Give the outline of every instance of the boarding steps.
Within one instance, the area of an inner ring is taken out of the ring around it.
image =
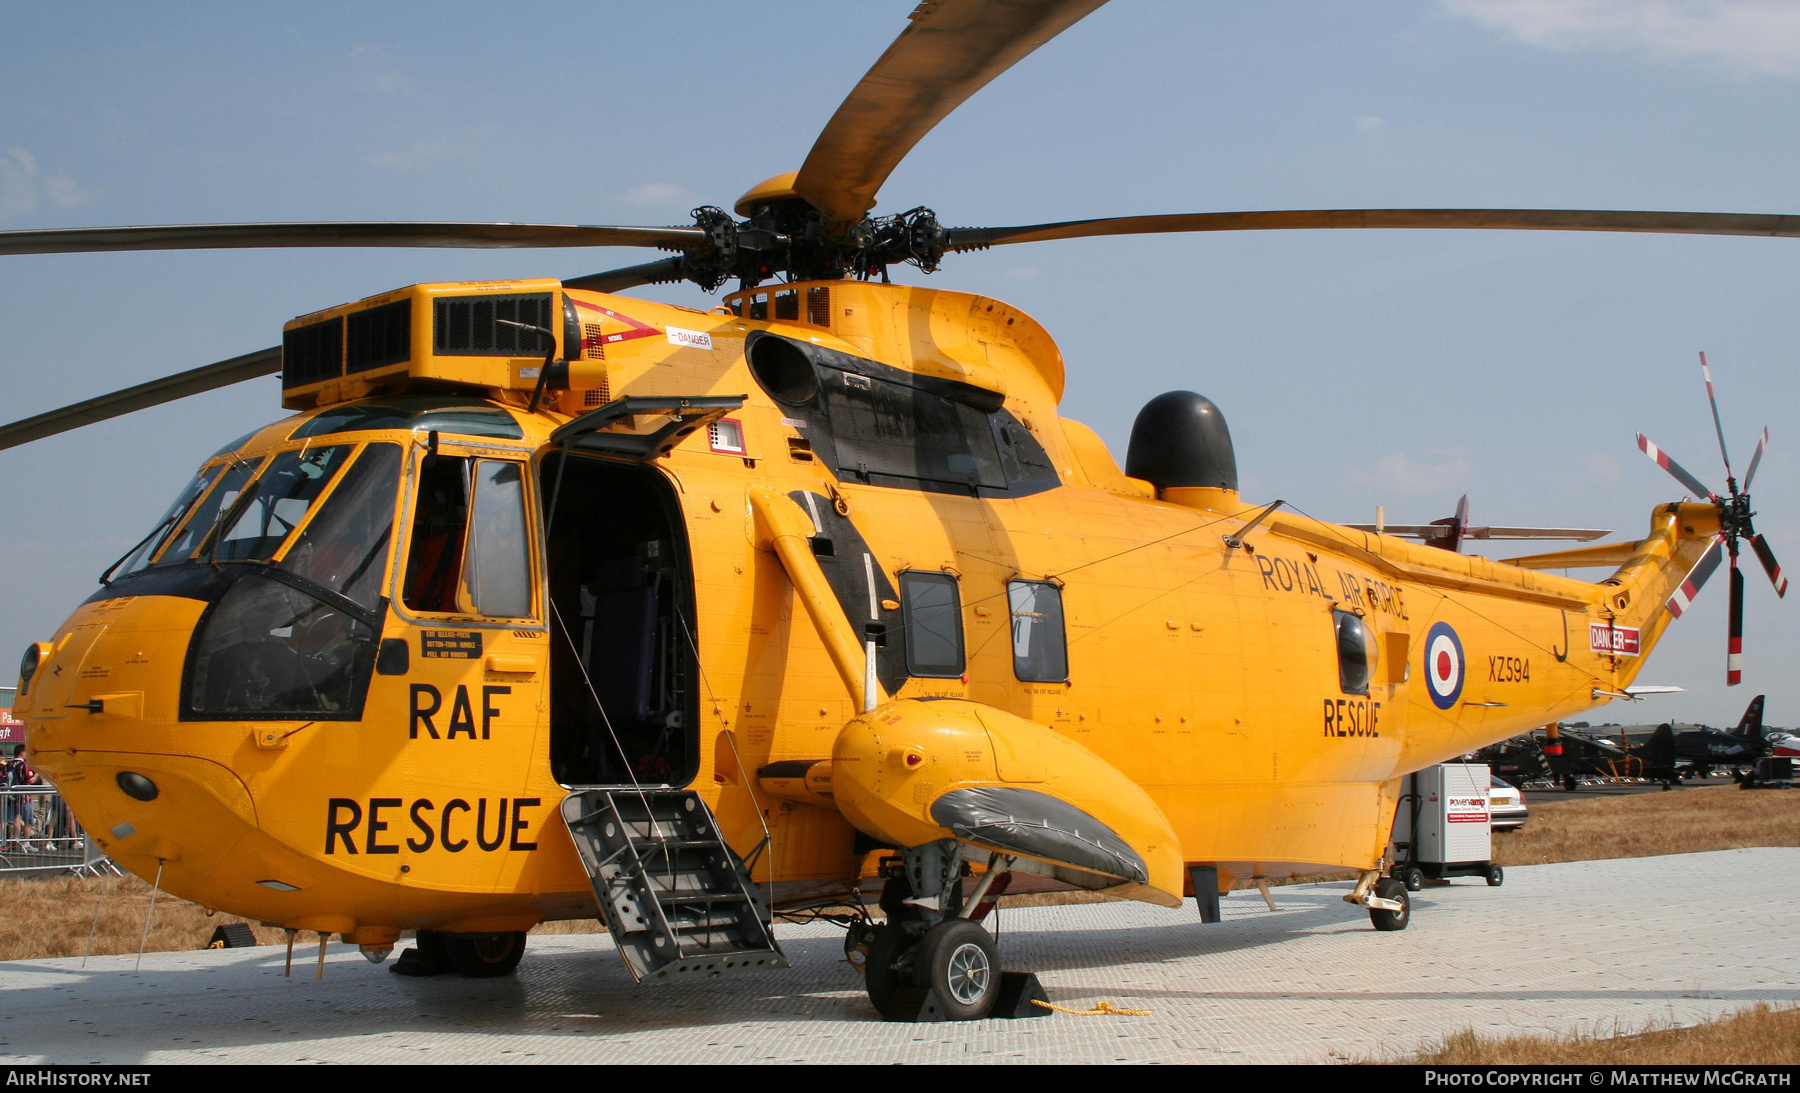
[[[789,966],[770,930],[770,910],[753,885],[743,862],[724,840],[707,805],[693,791],[659,788],[578,789],[563,799],[562,812],[620,956],[634,982]]]

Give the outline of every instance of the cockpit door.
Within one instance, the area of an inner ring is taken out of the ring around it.
[[[440,444],[435,452],[415,450],[404,524],[405,549],[397,567],[390,625],[378,673],[404,675],[402,722],[407,742],[422,763],[452,771],[478,762],[497,772],[523,772],[527,752],[535,748],[547,668],[547,644],[538,576],[535,500],[526,453]],[[407,643],[404,658],[391,649],[395,636]],[[480,833],[484,841],[500,837],[492,830]]]

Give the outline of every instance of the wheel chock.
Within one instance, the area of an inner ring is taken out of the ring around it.
[[[1037,1001],[1048,1003],[1048,995],[1035,973],[1027,972],[1002,972],[998,997],[990,1016],[996,1018],[1015,1019],[1047,1017],[1053,1011],[1033,1003]]]
[[[885,1021],[900,1023],[937,1023],[947,1020],[942,1006],[933,989],[926,987],[897,987],[893,992],[886,1009],[881,1014]]]
[[[443,943],[435,931],[419,931],[415,940],[415,946],[402,951],[390,971],[403,976],[428,977],[453,972],[455,968]]]

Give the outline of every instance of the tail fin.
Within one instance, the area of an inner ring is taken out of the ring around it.
[[[1676,752],[1672,727],[1668,722],[1658,726],[1643,749],[1643,758],[1647,766],[1655,768],[1673,769],[1676,761]]]
[[[1766,695],[1758,695],[1751,700],[1738,724],[1735,735],[1759,742],[1763,737],[1763,715]]]

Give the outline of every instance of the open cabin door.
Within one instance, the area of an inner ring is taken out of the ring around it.
[[[545,511],[551,652],[550,759],[556,780],[567,786],[686,786],[698,771],[698,668],[691,565],[685,530],[673,488],[663,473],[643,463],[552,449],[539,460],[539,472]]]

